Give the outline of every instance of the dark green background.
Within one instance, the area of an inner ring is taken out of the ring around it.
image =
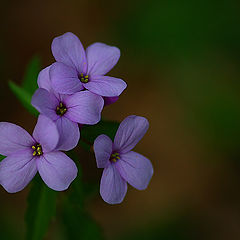
[[[129,85],[116,104],[105,108],[103,115],[105,119],[120,121],[131,113],[148,117],[151,128],[135,150],[150,158],[155,168],[155,173],[147,191],[140,192],[130,187],[126,198],[121,205],[111,206],[104,203],[98,195],[87,202],[87,209],[100,226],[106,239],[185,239],[240,239],[240,196],[239,192],[240,174],[240,83],[240,2],[231,0],[219,1],[173,1],[100,1],[55,0],[51,1],[8,1],[1,3],[0,18],[1,33],[0,44],[1,101],[0,120],[17,123],[31,132],[36,121],[21,105],[8,87],[8,80],[21,84],[26,67],[36,53],[40,58],[42,68],[53,62],[50,45],[53,38],[67,31],[72,31],[79,37],[85,47],[97,41],[120,47],[122,55],[119,62],[109,75],[123,78]],[[24,233],[24,213],[26,206],[26,199],[29,188],[19,193],[10,195],[0,188],[0,202],[1,206],[0,229],[0,239],[21,239]],[[86,183],[99,183],[101,170],[97,170],[93,154],[79,149],[79,160],[83,170],[83,178]],[[56,216],[45,239],[65,239],[61,231],[61,224]],[[56,210],[61,212],[61,206]]]

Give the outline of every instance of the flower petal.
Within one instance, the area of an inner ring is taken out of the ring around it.
[[[119,151],[122,153],[124,153],[128,152],[134,148],[135,146],[141,139],[145,134],[148,129],[149,125],[148,121],[146,118],[138,116],[132,115],[124,119],[121,123],[119,127],[115,136],[114,143],[114,150]]]
[[[100,121],[101,117],[101,112],[103,108],[104,104],[103,98],[99,96],[88,91],[83,91],[74,94],[65,98],[65,102],[67,109],[67,111],[64,116],[75,122],[77,122],[83,124],[95,124]]]
[[[46,89],[40,88],[36,90],[32,98],[31,104],[42,114],[47,116],[54,121],[60,117],[56,114],[56,109],[59,104],[59,101],[54,94],[49,92]]]
[[[142,190],[146,189],[153,174],[153,167],[149,159],[148,159],[142,155],[132,151],[129,152],[124,154],[120,154],[120,160],[117,161],[116,166],[122,177],[124,179],[131,185],[137,189]]]
[[[26,149],[30,147],[35,143],[34,140],[28,132],[19,126],[16,125],[11,123],[5,122],[0,122],[0,154],[7,156],[15,152]]]
[[[35,175],[37,171],[36,162],[36,158],[33,157],[31,149],[29,148],[30,149],[20,151],[9,156],[0,162],[0,184],[4,187],[6,191],[10,193],[14,193],[20,191],[26,187],[26,186],[32,179]]]
[[[52,88],[50,80],[50,76],[49,72],[51,65],[47,67],[40,71],[40,73],[39,73],[37,81],[39,88],[41,88],[45,89],[50,92],[51,90],[52,92]]]
[[[97,94],[101,96],[112,97],[119,96],[127,86],[127,85],[122,79],[106,76],[91,76],[89,82],[83,84],[85,88],[92,92]]]
[[[104,106],[107,106],[116,102],[119,98],[118,96],[114,97],[106,97],[102,98],[104,99]]]
[[[43,180],[49,188],[50,188],[57,191],[61,191],[66,190],[74,179],[76,178],[77,174],[77,168],[74,162],[65,154],[61,152],[52,152],[42,155],[37,161],[37,165],[39,173]]]
[[[94,144],[94,149],[97,165],[98,168],[105,168],[109,162],[110,157],[112,153],[112,143],[111,139],[107,136],[103,134],[102,134],[95,139]]]
[[[55,91],[62,94],[73,94],[73,93],[81,91],[83,88],[83,86],[80,80],[79,80],[77,71],[73,68],[62,63],[53,63],[50,69],[50,77],[54,91]]]
[[[89,46],[86,50],[87,59],[88,63],[88,72],[92,75],[104,75],[108,72],[115,66],[118,61],[120,57],[120,50],[116,47],[97,42]]]
[[[104,201],[110,204],[117,204],[122,202],[126,194],[127,190],[127,184],[125,180],[121,177],[118,171],[115,167],[114,164],[109,164],[109,166],[108,167],[104,169],[101,180],[100,187],[100,193]]]
[[[56,38],[55,37],[52,43],[52,52],[57,62],[61,62],[67,65],[76,69],[79,73],[84,73],[84,75],[87,71],[87,63],[85,51],[80,41],[77,36],[70,32],[68,32]]]
[[[43,150],[43,152],[48,152],[54,150],[56,147],[59,139],[59,135],[56,124],[49,118],[41,114],[40,114],[38,118],[38,120],[34,130],[33,135],[34,139],[42,146]]]
[[[77,145],[80,138],[80,133],[79,128],[77,123],[73,122],[67,118],[63,116],[64,117],[60,117],[56,122],[60,138],[57,146],[56,149],[66,151],[68,151],[72,149]]]

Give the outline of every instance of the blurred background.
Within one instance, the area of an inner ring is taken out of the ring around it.
[[[0,96],[1,105],[0,112],[0,121],[9,121],[20,125],[31,132],[37,120],[25,110],[8,87],[8,80],[21,84],[26,67],[34,55],[40,56],[42,69],[54,61],[50,47],[53,38],[68,31],[75,33],[80,39],[85,47],[94,42],[101,42],[119,47],[121,51],[120,61],[109,74],[124,79],[129,86],[116,103],[105,108],[102,115],[105,119],[121,121],[127,116],[133,114],[144,116],[150,121],[150,129],[134,150],[150,158],[154,166],[155,173],[147,190],[138,191],[129,186],[127,196],[122,204],[113,206],[106,204],[98,194],[87,203],[87,210],[100,226],[105,239],[155,239],[172,240],[211,239],[215,240],[240,239],[240,93],[240,1],[224,0],[179,1],[175,0],[161,1],[157,0],[141,1],[82,0],[24,1],[11,1],[1,2],[0,17],[1,34],[0,43],[0,71],[1,75]],[[0,187],[0,239],[22,239],[25,231],[24,214],[29,186],[18,194],[8,194]],[[93,154],[79,149],[79,160],[83,170],[83,181],[88,182],[99,182],[102,170],[97,168]],[[61,233],[61,227],[56,216],[52,222],[45,239],[64,239]]]

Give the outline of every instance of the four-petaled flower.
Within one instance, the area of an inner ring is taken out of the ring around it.
[[[126,83],[122,79],[107,76],[103,76],[107,73],[115,66],[120,56],[120,51],[118,48],[101,43],[95,43],[89,46],[85,51],[78,37],[72,33],[68,32],[54,39],[52,43],[52,52],[56,62],[51,65],[50,70],[50,75],[52,86],[56,92],[63,94],[72,94],[80,91],[86,89],[93,93],[97,94],[104,97],[114,97],[119,96],[126,87]]]
[[[58,147],[65,151],[70,150],[76,146],[78,142],[80,137],[80,133],[78,123],[83,124],[95,124],[99,122],[101,118],[101,112],[104,106],[104,102],[101,96],[95,94],[88,91],[82,91],[71,95],[67,95],[57,94],[49,88],[49,91],[43,88],[37,89],[32,98],[32,105],[42,114],[48,117],[56,123],[60,136]]]
[[[98,136],[94,142],[94,150],[98,169],[99,168],[104,168],[100,185],[100,193],[104,201],[110,204],[114,204],[121,203],[123,200],[127,191],[127,182],[138,190],[145,190],[153,174],[153,168],[151,162],[145,157],[133,151],[131,151],[144,135],[148,128],[149,124],[147,120],[143,117],[133,115],[127,117],[121,122],[114,139],[113,144],[109,137],[105,135]]]
[[[78,170],[74,162],[65,154],[59,151],[60,150],[57,146],[59,138],[59,134],[55,123],[48,118],[40,114],[32,136],[24,129],[14,124],[5,122],[0,122],[0,154],[7,156],[5,159],[0,162],[0,184],[10,193],[14,193],[22,190],[32,179],[38,171],[41,177],[48,187],[58,191],[62,191],[67,189],[72,181],[76,178]]]

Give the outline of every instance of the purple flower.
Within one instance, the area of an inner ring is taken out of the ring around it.
[[[131,115],[122,121],[118,129],[113,144],[109,137],[105,135],[101,135],[96,138],[94,142],[94,148],[97,165],[98,168],[104,168],[100,185],[100,193],[104,201],[110,204],[114,204],[121,203],[123,200],[127,191],[127,182],[135,188],[139,190],[143,190],[147,188],[149,182],[153,174],[153,168],[151,162],[145,157],[133,151],[131,151],[144,135],[149,127],[148,121],[143,117]]]
[[[52,86],[56,92],[63,94],[72,94],[80,91],[86,89],[93,93],[106,97],[114,97],[119,96],[126,87],[126,83],[122,80],[114,77],[104,76],[107,73],[115,66],[120,56],[120,51],[118,48],[101,43],[95,43],[89,46],[85,51],[78,37],[72,33],[68,32],[54,39],[52,43],[52,52],[57,62],[53,63],[50,69],[50,75]]]
[[[95,94],[88,91],[83,91],[70,95],[56,94],[51,88],[48,84],[50,82],[42,80],[40,84],[49,90],[42,88],[37,89],[32,98],[32,105],[42,114],[48,117],[56,123],[60,136],[59,142],[57,148],[67,151],[75,147],[78,142],[80,137],[80,133],[78,123],[83,124],[95,124],[100,121],[101,117],[101,112],[103,108],[104,102],[101,96]],[[44,76],[40,76],[40,79],[45,79]]]
[[[52,83],[51,83],[49,71],[50,71],[51,65],[47,67],[40,71],[37,81],[39,88],[43,88],[49,91],[49,92],[53,92],[53,93],[58,96],[62,95],[57,93],[53,90],[52,85]],[[104,106],[106,106],[114,103],[120,98],[117,96],[115,97],[103,97],[104,102]]]
[[[72,181],[76,178],[78,170],[74,162],[66,155],[56,149],[59,138],[59,134],[56,125],[48,118],[40,114],[32,136],[24,129],[14,124],[6,122],[0,122],[0,154],[7,156],[5,159],[0,162],[0,184],[10,193],[14,193],[22,190],[32,179],[38,171],[41,177],[48,187],[57,191],[61,191],[67,189]]]

